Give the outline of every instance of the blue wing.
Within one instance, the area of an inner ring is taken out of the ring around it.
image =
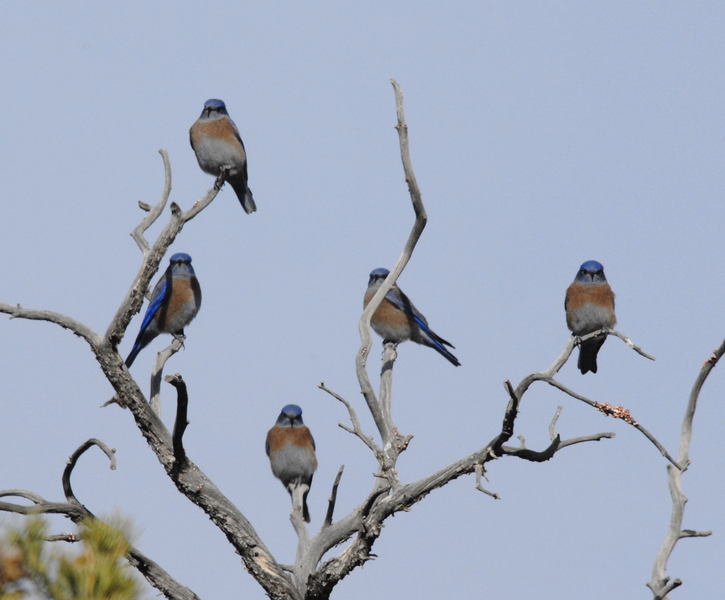
[[[155,287],[152,293],[151,299],[138,334],[133,347],[125,362],[129,369],[139,353],[158,333],[154,333],[151,337],[146,336],[148,325],[170,292],[171,286],[169,269],[167,271]]]
[[[444,346],[455,347],[431,330],[426,319],[416,308],[408,298],[399,288],[395,287],[387,294],[386,299],[394,306],[413,319],[414,323],[419,327],[419,336],[414,330],[412,340],[428,346],[434,349],[444,356],[449,361],[456,366],[460,366],[460,361]]]
[[[394,306],[398,309],[413,317],[414,320],[418,326],[429,332],[429,327],[426,319],[417,309],[403,292],[399,288],[395,287],[386,295],[386,299]]]
[[[146,328],[151,319],[155,314],[165,299],[170,290],[170,283],[169,278],[164,275],[152,292],[152,296],[141,326],[139,336]]]
[[[237,127],[233,120],[229,117],[228,117],[231,125],[234,131],[236,137],[242,146],[244,149],[244,145]]]

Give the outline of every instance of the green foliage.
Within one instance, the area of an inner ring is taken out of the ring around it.
[[[82,541],[82,548],[79,554],[66,549],[61,553],[56,547],[51,552],[46,541],[48,534],[48,524],[40,517],[29,518],[23,530],[9,532],[0,543],[0,600],[21,600],[24,596],[24,591],[34,587],[39,594],[52,600],[134,600],[140,596],[141,587],[130,570],[125,565],[124,556],[130,547],[120,528],[96,519],[87,519],[82,523],[79,536]]]

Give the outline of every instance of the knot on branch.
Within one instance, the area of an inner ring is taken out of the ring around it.
[[[604,403],[594,402],[592,406],[607,416],[612,416],[615,418],[621,419],[633,426],[637,426],[638,424],[631,416],[629,410],[621,406],[613,406],[608,403]]]
[[[393,428],[394,443],[396,447],[398,455],[407,449],[410,442],[414,436],[411,434],[405,435],[405,436],[399,433],[397,427]]]

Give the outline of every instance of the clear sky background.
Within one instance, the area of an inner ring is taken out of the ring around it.
[[[399,283],[439,334],[453,343],[462,366],[456,369],[431,349],[403,343],[395,366],[393,412],[400,431],[416,436],[398,463],[401,480],[411,482],[482,447],[499,431],[507,399],[501,383],[549,367],[567,343],[563,295],[584,260],[599,259],[617,296],[618,328],[658,359],[651,363],[612,337],[599,354],[599,374],[581,376],[573,358],[558,375],[561,382],[594,400],[623,405],[676,456],[686,400],[700,366],[725,335],[723,258],[725,6],[722,2],[365,2],[209,2],[199,3],[3,3],[0,7],[1,301],[64,312],[103,333],[139,268],[141,255],[129,234],[144,215],[136,202],[157,202],[164,182],[159,147],[170,152],[174,201],[186,209],[211,186],[189,147],[188,130],[208,98],[223,98],[245,141],[258,213],[245,215],[229,187],[185,229],[170,250],[190,253],[203,289],[203,307],[187,331],[187,347],[168,363],[167,372],[182,372],[191,394],[185,445],[190,456],[246,515],[280,563],[293,563],[296,545],[288,495],[270,471],[263,440],[284,404],[298,403],[316,439],[319,465],[309,498],[313,535],[322,523],[331,485],[340,464],[346,464],[335,516],[355,510],[372,487],[375,459],[362,443],[336,425],[348,417],[342,405],[316,388],[321,381],[354,403],[368,433],[374,433],[354,373],[358,320],[369,271],[396,261],[414,220],[400,160],[391,76],[403,87],[413,163],[429,217],[428,227]],[[388,522],[373,551],[379,557],[341,582],[334,596],[354,600],[400,593],[413,598],[648,598],[652,564],[670,521],[665,459],[639,432],[539,383],[524,397],[516,430],[534,450],[548,445],[548,424],[559,403],[564,407],[557,428],[564,438],[612,430],[617,438],[565,449],[544,465],[507,457],[490,465],[488,487],[503,498],[498,502],[474,490],[474,476],[463,477]],[[69,454],[91,436],[117,449],[117,470],[94,448],[77,465],[73,481],[77,497],[97,515],[121,513],[134,519],[138,547],[204,599],[265,597],[227,541],[202,512],[177,492],[136,428],[130,412],[100,405],[113,395],[85,343],[55,325],[2,318],[0,322],[0,489],[24,488],[61,501],[61,474]],[[684,491],[689,498],[684,527],[714,530],[712,537],[679,542],[667,572],[686,581],[671,597],[681,600],[724,597],[723,367],[716,367],[701,394]],[[145,391],[155,353],[169,342],[161,337],[142,353],[131,370]],[[176,404],[172,387],[164,385],[162,403],[169,428]],[[119,350],[125,358],[140,326],[141,314],[133,320]],[[381,341],[376,337],[369,372],[376,383]],[[54,532],[72,529],[69,521],[55,519]]]

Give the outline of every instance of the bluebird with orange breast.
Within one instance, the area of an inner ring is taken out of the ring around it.
[[[201,305],[201,292],[199,284],[191,264],[191,257],[184,253],[176,253],[170,259],[169,267],[153,289],[148,307],[139,332],[131,352],[126,360],[126,366],[130,368],[139,352],[160,334],[165,333],[176,335],[184,335],[183,329],[194,319]]]
[[[283,408],[274,426],[268,432],[265,446],[266,452],[269,457],[273,474],[280,480],[292,497],[293,492],[292,485],[297,483],[307,485],[308,489],[303,496],[303,517],[306,522],[311,522],[307,504],[307,497],[314,473],[317,468],[317,461],[315,453],[315,443],[309,429],[302,421],[302,410],[298,405],[290,404]]]
[[[582,264],[573,282],[567,290],[565,300],[566,319],[569,329],[577,336],[583,336],[603,328],[612,328],[616,325],[615,306],[615,297],[605,277],[602,264],[596,261],[591,260]],[[597,373],[597,355],[606,338],[606,334],[585,341],[580,344],[578,367],[583,375],[589,372]]]
[[[408,340],[433,348],[456,366],[460,366],[460,362],[445,346],[454,348],[454,346],[433,332],[429,327],[426,319],[416,308],[409,299],[396,284],[391,289],[373,315],[371,319],[371,325],[374,331],[383,337],[384,343],[391,342],[396,344]],[[366,307],[389,274],[388,270],[384,268],[378,268],[371,272],[367,290],[364,296],[364,307]]]
[[[244,210],[248,214],[256,211],[256,206],[251,191],[248,187],[247,157],[243,143],[238,130],[228,113],[224,101],[217,99],[209,99],[204,103],[204,107],[200,117],[190,128],[190,142],[196,156],[199,165],[203,171],[212,175],[218,176],[222,167],[228,166],[227,179],[234,190]]]

